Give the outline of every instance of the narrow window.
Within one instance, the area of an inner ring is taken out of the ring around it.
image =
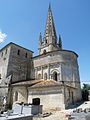
[[[74,104],[74,95],[72,90],[71,94],[72,96],[72,104]]]
[[[18,101],[18,92],[16,90],[15,95],[15,101]]]
[[[53,74],[53,78],[56,82],[57,80],[57,72],[54,72]]]
[[[1,73],[0,75],[0,80],[1,78]]]
[[[45,73],[44,76],[44,80],[47,80],[47,73]]]
[[[46,50],[44,48],[43,54],[46,54]]]
[[[47,45],[47,40],[45,42]]]
[[[2,51],[1,57],[3,57],[3,53]]]
[[[20,51],[19,49],[17,55],[20,55]]]
[[[27,52],[25,55],[26,59],[27,57]]]
[[[69,95],[69,99],[70,97],[70,89],[68,89]]]
[[[7,50],[6,48],[5,54],[7,54]]]

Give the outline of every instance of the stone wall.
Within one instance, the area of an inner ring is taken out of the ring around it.
[[[0,50],[0,76],[1,78],[5,78],[10,75],[13,75],[12,79],[14,82],[19,80],[23,80],[30,79],[31,77],[31,72],[33,68],[32,69],[31,62],[31,57],[33,56],[32,51],[30,51],[20,46],[13,43],[9,43],[9,44],[4,47],[4,48]]]
[[[38,88],[32,89],[31,88],[27,90],[29,91],[28,96],[28,102],[32,103],[32,99],[35,98],[40,98],[40,104],[43,105],[43,111],[52,110],[60,110],[65,109],[64,98],[62,90],[60,87],[45,87],[41,88],[42,87]]]
[[[21,87],[14,87],[12,91],[12,101],[13,103],[16,102],[22,103],[21,102],[27,103],[28,101],[27,102],[28,98],[27,94],[28,96],[27,89],[27,88],[23,86]],[[16,99],[16,97],[17,97],[17,98]]]
[[[31,64],[30,60],[32,56],[32,52],[29,51],[21,47],[17,46],[13,44],[12,43],[11,49],[9,62],[8,69],[8,74],[11,74],[9,73],[13,74],[13,78],[12,79],[14,82],[19,80],[23,80],[30,79],[31,75],[30,77],[31,68]]]
[[[9,59],[10,54],[11,46],[8,46],[0,50],[0,76],[2,79],[6,78],[7,74],[8,65]]]

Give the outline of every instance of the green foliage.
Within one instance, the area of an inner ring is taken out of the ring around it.
[[[90,90],[90,84],[83,84],[83,89],[82,87],[83,92],[85,90]]]
[[[90,90],[90,85],[88,84],[83,84],[82,93],[82,97],[84,101],[87,101],[88,100],[88,96],[89,94],[88,90]]]

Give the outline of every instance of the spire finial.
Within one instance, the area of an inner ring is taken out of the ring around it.
[[[62,48],[62,40],[60,35],[59,34],[59,38],[58,45],[61,50]]]
[[[49,3],[49,7],[48,10],[51,10],[51,3]]]

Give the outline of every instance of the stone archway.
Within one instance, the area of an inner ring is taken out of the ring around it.
[[[51,73],[51,79],[56,80],[54,81],[59,81],[60,77],[60,74],[58,70],[56,69],[54,70],[52,70]]]

